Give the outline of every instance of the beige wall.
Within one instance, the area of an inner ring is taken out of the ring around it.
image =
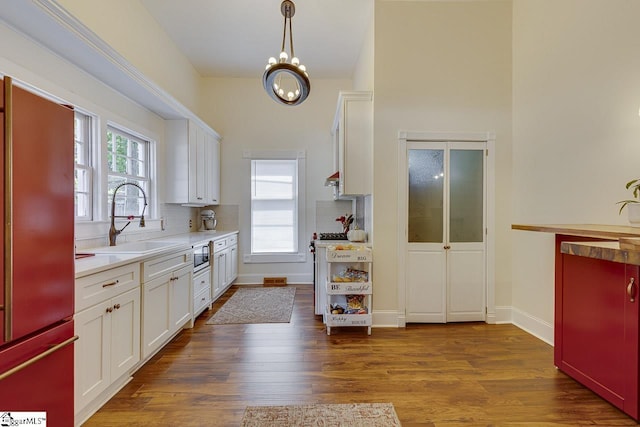
[[[201,118],[212,125],[223,137],[221,147],[221,170],[222,178],[221,199],[224,205],[237,205],[240,218],[240,257],[249,249],[250,162],[243,158],[243,150],[306,150],[306,227],[301,231],[306,240],[316,230],[315,219],[316,200],[332,200],[332,189],[324,186],[324,179],[334,172],[333,167],[331,129],[336,108],[339,90],[349,90],[352,83],[348,80],[329,80],[313,79],[309,97],[301,106],[292,107],[276,104],[266,93],[259,77],[254,79],[212,78],[205,79],[202,88],[202,103],[199,110]],[[244,264],[240,261],[239,274],[239,283],[262,281],[262,275],[288,275],[291,281],[311,283],[313,268],[310,255],[305,263],[271,264]]]
[[[372,91],[374,87],[374,68],[375,46],[374,42],[375,37],[374,25],[375,21],[372,13],[372,18],[366,32],[364,40],[353,75],[353,89],[361,91]]]
[[[374,301],[374,310],[392,311],[397,309],[397,222],[397,160],[398,130],[470,132],[496,132],[496,271],[496,306],[509,305],[511,300],[510,282],[511,278],[510,234],[511,128],[511,3],[503,1],[471,2],[392,2],[377,0],[375,11],[375,92],[374,193],[375,275],[376,291]]]
[[[138,0],[57,0],[57,2],[139,70],[151,81],[155,83],[196,114],[199,94],[200,76],[159,25]]]
[[[626,216],[618,216],[616,202],[628,196],[623,186],[628,180],[639,177],[638,160],[640,156],[640,57],[639,53],[640,28],[636,20],[640,14],[640,2],[632,0],[515,0],[513,10],[513,223],[582,223],[627,224]],[[513,310],[552,326],[553,320],[553,257],[548,255],[554,249],[552,236],[514,231]]]

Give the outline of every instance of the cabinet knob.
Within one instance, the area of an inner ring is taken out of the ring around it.
[[[632,277],[627,287],[627,293],[630,299],[630,302],[634,302],[636,293],[635,279]]]
[[[443,248],[446,250],[450,249],[452,247],[448,245],[445,245]]]
[[[107,313],[111,313],[113,310],[113,308],[111,307],[107,307],[106,310]]]
[[[120,309],[121,305],[119,304],[115,304],[114,307],[114,309]]]

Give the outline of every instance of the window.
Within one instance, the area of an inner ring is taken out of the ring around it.
[[[74,171],[75,183],[75,220],[88,221],[93,219],[92,186],[93,170],[91,166],[92,124],[91,117],[75,110],[74,117],[74,159],[75,167]]]
[[[244,155],[251,158],[251,201],[250,226],[251,254],[244,257],[246,262],[304,262],[306,258],[306,248],[303,243],[304,219],[304,152],[249,152]]]
[[[149,164],[150,142],[113,127],[109,126],[107,130],[107,159],[108,179],[107,203],[109,215],[111,215],[113,194],[116,187],[125,182],[135,183],[143,189],[147,197],[147,201],[150,205],[148,198],[150,191],[150,183]],[[115,215],[138,215],[142,212],[144,205],[144,197],[137,187],[131,186],[125,186],[119,190],[116,198]]]

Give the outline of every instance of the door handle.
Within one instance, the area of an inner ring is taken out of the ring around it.
[[[448,245],[445,245],[443,248],[446,250],[450,249],[452,247]]]
[[[627,293],[630,298],[630,302],[634,303],[635,299],[636,289],[635,283],[635,279],[632,277],[627,287]]]

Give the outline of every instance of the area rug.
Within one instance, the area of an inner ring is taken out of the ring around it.
[[[353,404],[316,404],[292,406],[250,406],[245,409],[241,427],[271,427],[275,426],[282,427],[340,427],[344,426],[355,427],[392,427],[401,426],[392,403],[355,403]]]
[[[290,321],[294,302],[296,287],[266,287],[256,288],[252,287],[250,288],[239,288],[211,318],[205,323],[214,325],[225,324],[279,323],[286,323]]]

